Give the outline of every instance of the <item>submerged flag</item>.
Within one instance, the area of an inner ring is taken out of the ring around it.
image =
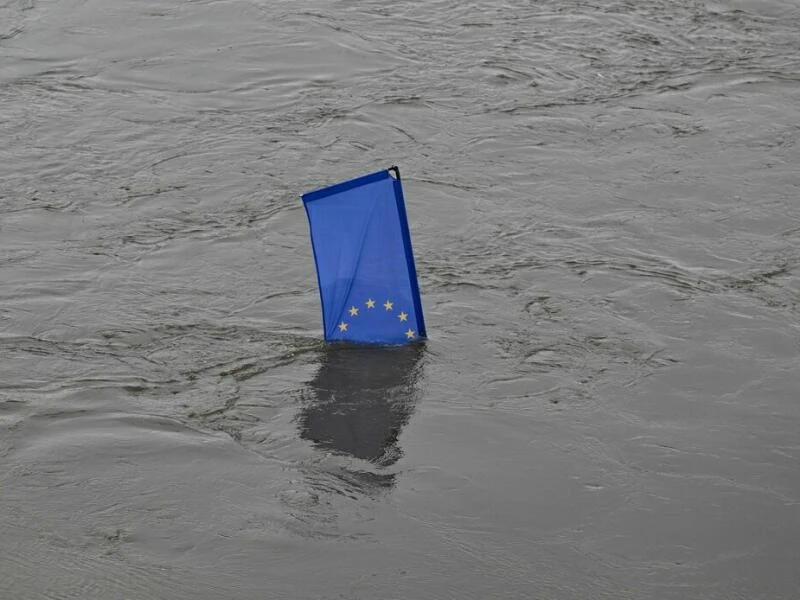
[[[308,216],[322,306],[325,340],[385,344],[398,344],[416,341],[426,336],[421,304],[398,167],[388,169],[305,194],[302,198]]]

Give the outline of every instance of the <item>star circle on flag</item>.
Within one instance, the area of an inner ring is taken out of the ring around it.
[[[387,299],[387,300],[383,305],[386,311],[387,310],[388,311],[393,309],[393,302]]]
[[[338,325],[339,330],[342,332],[346,332],[348,328],[348,323],[347,323],[343,321]]]
[[[366,305],[368,309],[373,309],[375,306],[375,302],[373,299],[369,298],[366,302]]]
[[[350,307],[349,312],[350,316],[357,316],[359,311],[359,310],[357,307],[353,306]]]
[[[413,329],[409,328],[405,333],[405,334],[408,339],[412,339],[415,337],[415,333]]]

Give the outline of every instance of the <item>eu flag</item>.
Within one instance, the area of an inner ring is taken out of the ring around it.
[[[398,167],[388,169],[305,194],[302,198],[308,216],[322,306],[324,334],[327,341],[345,341],[380,344],[398,344],[416,341],[426,336],[422,310]]]

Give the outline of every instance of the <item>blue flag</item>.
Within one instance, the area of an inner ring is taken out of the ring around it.
[[[396,167],[305,194],[302,198],[308,216],[322,306],[324,334],[327,341],[345,341],[381,344],[399,344],[417,341],[426,336],[421,304],[399,172]]]

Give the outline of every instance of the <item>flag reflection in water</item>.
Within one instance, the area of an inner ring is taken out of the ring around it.
[[[390,347],[371,347],[336,344],[326,348],[320,368],[310,385],[312,397],[298,418],[301,437],[314,443],[318,448],[368,461],[384,468],[394,463],[403,455],[397,439],[414,410],[418,397],[418,384],[424,347],[419,344]]]

